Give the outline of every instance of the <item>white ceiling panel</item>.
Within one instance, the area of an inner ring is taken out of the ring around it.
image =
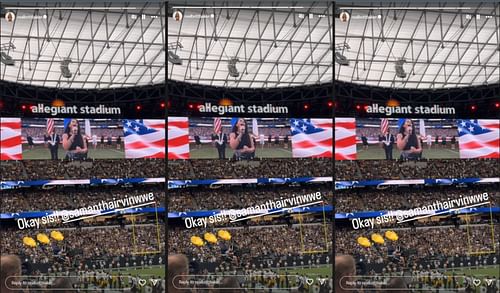
[[[195,8],[172,4],[171,11],[179,10],[185,15],[194,15],[198,17],[183,17],[181,21],[176,21],[170,14],[168,20],[168,48],[182,60],[182,66],[169,61],[167,74],[169,79],[214,86],[262,88],[283,87],[331,82],[333,78],[332,74],[333,34],[332,2],[322,2],[302,7],[298,6],[294,8],[284,7],[278,3],[273,3],[274,7],[250,8],[204,8],[200,4]],[[233,58],[237,58],[236,67],[240,74],[237,78],[229,76],[228,63]],[[205,6],[212,7],[214,3],[210,2]]]
[[[11,23],[1,18],[1,38],[2,50],[16,61],[14,66],[1,65],[0,77],[4,80],[41,86],[94,89],[147,85],[165,82],[165,7],[163,2],[132,4],[127,4],[122,7],[112,6],[108,3],[98,3],[88,4],[64,2],[58,3],[29,4],[25,2],[21,2],[16,5],[9,4],[6,10],[16,13],[16,20]],[[71,58],[69,68],[73,76],[67,79],[61,75],[60,63],[66,58]],[[52,9],[37,9],[42,5],[49,5]],[[78,8],[89,5],[89,9]]]
[[[348,66],[336,64],[334,77],[339,80],[367,85],[401,88],[417,88],[421,89],[462,87],[499,83],[500,41],[500,16],[498,3],[471,3],[472,5],[461,4],[460,9],[451,4],[447,5],[434,2],[416,4],[408,3],[395,9],[368,9],[355,3],[351,5],[339,5],[336,12],[346,11],[352,15],[349,22],[341,22],[339,18],[335,18],[335,40],[336,50],[350,61]],[[406,60],[403,66],[406,78],[396,77],[395,63],[400,57]],[[385,8],[395,8],[395,3],[384,3]],[[345,42],[349,48],[342,46]]]

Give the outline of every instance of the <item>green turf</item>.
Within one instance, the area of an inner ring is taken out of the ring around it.
[[[88,158],[101,159],[116,159],[125,158],[125,155],[123,147],[119,150],[116,149],[116,144],[111,147],[101,148],[93,149],[93,147],[89,146]],[[50,151],[48,148],[41,146],[36,146],[31,150],[27,145],[23,145],[23,159],[33,160],[40,159],[50,159]],[[65,155],[64,149],[60,146],[58,149],[58,159],[64,159]]]
[[[478,278],[491,277],[493,276],[499,279],[500,275],[500,266],[490,266],[483,268],[475,269],[467,268],[463,268],[452,270],[447,270],[446,274],[451,276],[454,272],[456,276],[474,276]],[[279,275],[287,273],[290,275],[305,275],[311,277],[316,277],[325,276],[332,277],[332,266],[319,266],[321,267],[305,268],[291,268],[278,270]],[[142,276],[151,276],[151,275],[164,277],[165,273],[165,269],[164,266],[154,266],[156,267],[135,269],[133,268],[116,269],[110,270],[116,274],[120,272],[127,275]]]
[[[114,269],[110,271],[115,275],[116,275],[120,272],[122,273],[121,274],[137,276],[157,276],[164,277],[165,275],[165,267],[163,266],[155,266],[151,267],[145,268],[140,268],[136,269],[132,268]]]
[[[458,147],[453,150],[449,144],[444,148],[440,146],[432,145],[432,149],[428,149],[426,143],[423,146],[423,158],[428,159],[459,159],[459,152]],[[357,159],[385,159],[385,152],[383,148],[377,144],[378,145],[369,145],[368,149],[364,149],[362,145],[358,143],[357,148]],[[394,144],[393,151],[393,159],[399,159],[400,155],[400,152]]]
[[[277,272],[284,275],[287,271],[289,275],[297,274],[297,275],[320,276],[326,276],[331,277],[332,273],[332,266],[319,266],[321,267],[305,268],[299,268],[281,269]],[[143,276],[150,275],[160,276],[164,276],[165,272],[165,268],[162,266],[156,266],[149,268],[140,268],[136,269],[132,268],[115,269],[111,270],[114,274],[118,274],[119,271],[123,274]]]
[[[284,148],[282,143],[280,146],[275,146],[274,144],[270,147],[266,144],[265,148],[261,148],[260,144],[256,144],[256,157],[261,158],[291,158],[292,154],[291,143],[289,143],[289,148]],[[217,150],[214,145],[208,144],[204,144],[198,147],[194,144],[190,144],[190,159],[214,159],[218,158],[218,154]],[[228,145],[226,148],[226,159],[232,158],[233,152],[231,148]]]
[[[332,266],[319,266],[321,267],[303,268],[297,268],[283,269],[279,270],[279,273],[282,274],[288,272],[289,275],[294,275],[292,274],[301,275],[313,276],[315,277],[326,276],[331,277],[332,275]]]
[[[464,269],[457,269],[452,271],[448,271],[447,274],[452,274],[454,271],[456,275],[465,275],[470,276],[472,275],[476,277],[483,277],[490,276],[488,277],[494,276],[499,279],[500,275],[500,265],[496,266],[491,266],[483,268],[474,269],[470,268]]]

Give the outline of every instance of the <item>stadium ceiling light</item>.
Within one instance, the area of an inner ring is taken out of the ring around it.
[[[2,63],[6,65],[11,66],[15,65],[15,61],[13,60],[11,56],[10,56],[4,52],[0,52],[0,59]]]
[[[231,58],[228,65],[229,75],[232,77],[239,77],[240,74],[236,67],[236,63],[240,60],[237,58]]]
[[[349,64],[349,60],[343,55],[339,52],[335,52],[335,60],[338,64],[348,66]]]
[[[350,47],[347,43],[342,43],[344,44],[340,44],[335,47],[336,51],[335,52],[335,60],[339,65],[343,65],[347,66],[349,65],[349,61],[346,56],[343,55],[340,51],[345,49],[349,51]]]
[[[14,66],[15,64],[15,62],[11,56],[4,52],[6,51],[4,50],[12,49],[15,49],[15,47],[12,43],[8,43],[6,44],[2,44],[0,48],[5,51],[1,51],[0,54],[0,62],[8,66]]]
[[[71,78],[72,76],[72,74],[69,68],[69,63],[71,63],[71,59],[70,58],[66,58],[62,60],[60,66],[62,76],[66,78]]]
[[[407,75],[403,67],[403,66],[406,61],[404,58],[401,58],[397,60],[395,65],[396,75],[397,77],[402,78],[406,78]]]
[[[168,60],[173,64],[178,65],[182,65],[182,61],[179,56],[172,51],[168,50]]]
[[[182,49],[183,47],[183,45],[179,42],[170,42],[172,43],[168,43],[168,61],[175,65],[182,65],[182,59],[172,50],[176,50],[178,48]]]

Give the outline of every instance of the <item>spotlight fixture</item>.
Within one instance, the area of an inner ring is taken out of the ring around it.
[[[168,58],[169,62],[170,62],[175,65],[182,65],[182,61],[179,56],[172,51],[168,50]]]
[[[14,49],[15,49],[15,47],[12,43],[8,42],[10,43],[2,44],[0,46],[3,51],[0,52],[0,62],[8,66],[14,66],[15,64],[15,62],[12,57],[5,52],[5,50]]]
[[[344,50],[344,49],[349,50],[350,48],[350,47],[347,43],[343,43],[343,44],[336,45],[335,50],[336,48],[335,55],[335,60],[339,65],[343,65],[348,66],[349,64],[349,60],[340,52]]]
[[[175,50],[178,48],[182,49],[183,47],[183,46],[180,42],[176,41],[178,42],[172,42],[168,43],[168,61],[175,65],[182,65],[183,62],[182,61],[180,58],[174,51]]]
[[[235,57],[236,58],[231,58],[228,65],[229,75],[232,77],[239,77],[240,74],[236,67],[236,63],[240,60],[239,59]]]
[[[71,63],[71,59],[70,58],[66,58],[62,60],[60,66],[62,76],[66,78],[71,78],[72,76],[72,74],[69,68],[69,63]]]
[[[2,63],[8,66],[13,66],[15,65],[15,61],[13,60],[11,56],[10,56],[4,52],[0,52],[0,57],[1,63]]]
[[[407,75],[403,67],[403,66],[406,61],[404,58],[401,58],[397,60],[395,65],[396,75],[397,77],[402,78],[406,78]]]
[[[335,60],[338,64],[348,66],[349,64],[349,62],[346,57],[339,52],[335,52]]]

